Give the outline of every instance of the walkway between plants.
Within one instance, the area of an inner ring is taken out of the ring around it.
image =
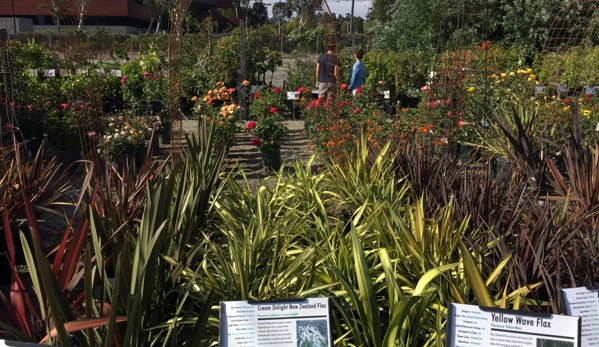
[[[258,188],[260,180],[272,174],[264,170],[261,157],[260,152],[251,142],[252,136],[247,132],[243,130],[236,135],[236,140],[234,145],[231,149],[225,163],[225,169],[228,171],[235,171],[241,168],[245,170],[248,179],[252,188]],[[314,152],[313,147],[304,129],[304,120],[286,120],[285,123],[289,131],[287,136],[281,144],[281,150],[282,162],[286,164],[286,171],[291,170],[297,159],[304,165],[307,164]],[[196,121],[185,121],[183,124],[183,131],[189,133],[196,132],[197,126]],[[313,164],[314,169],[321,162],[316,159]],[[245,129],[245,123],[242,128]]]

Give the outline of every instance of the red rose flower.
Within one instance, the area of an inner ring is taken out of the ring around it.
[[[274,93],[278,93],[280,90],[280,88],[278,87],[276,87],[273,89]]]
[[[60,105],[63,107],[62,108],[66,110],[68,110],[70,108],[69,104],[65,103],[64,103]]]
[[[361,87],[359,87],[356,89],[356,93],[361,94],[363,92],[363,88]]]
[[[256,91],[253,95],[253,99],[258,99],[259,97],[258,91],[257,93]]]
[[[6,123],[4,126],[4,131],[7,132],[12,132],[13,128],[13,125],[10,123]]]
[[[269,111],[269,112],[275,114],[273,113],[277,113],[278,109],[275,107],[271,107]]]
[[[346,90],[347,89],[347,85],[346,84],[342,84],[341,86],[341,90]]]
[[[252,139],[252,145],[259,146],[260,146],[261,143],[259,138],[255,137],[253,138]]]
[[[304,88],[302,87],[300,87],[297,91],[298,94],[301,94],[303,92]]]
[[[566,98],[564,101],[565,104],[568,105],[572,102],[571,101],[569,98]]]
[[[247,126],[248,129],[251,130],[255,128],[257,124],[255,121],[250,121]]]

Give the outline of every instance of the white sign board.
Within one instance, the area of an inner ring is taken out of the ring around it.
[[[299,94],[296,92],[287,92],[287,100],[297,100],[299,98]]]
[[[580,317],[575,317],[528,312],[503,309],[487,308],[474,305],[455,304],[449,304],[446,347],[466,347],[470,346],[485,347],[532,347],[543,346],[580,347]]]
[[[9,347],[7,346],[14,347],[28,347],[39,346],[43,346],[45,345],[28,343],[14,341],[6,340],[0,340],[0,347]]]
[[[557,92],[559,93],[563,93],[567,91],[567,85],[565,84],[558,84],[557,87]]]
[[[310,298],[306,299],[286,299],[267,301],[239,301],[221,302],[220,319],[219,346],[224,347],[253,347],[266,346],[281,347],[314,346],[333,347],[333,339],[330,322],[330,310],[331,304],[329,298]]]
[[[390,99],[390,92],[389,90],[385,90],[384,92],[383,90],[384,98],[385,99]]]
[[[546,89],[546,87],[544,86],[535,86],[535,94],[541,94],[545,93]]]
[[[56,70],[54,69],[45,69],[44,72],[43,76],[46,77],[55,77],[56,75]]]
[[[592,346],[599,346],[599,287],[581,287],[575,288],[562,289],[562,300],[567,314],[571,316],[581,317],[582,321],[581,332],[581,347]]]
[[[122,71],[120,70],[110,70],[110,73],[115,76],[118,77],[122,77]]]
[[[585,92],[586,95],[592,95],[596,94],[596,91],[597,87],[586,87]]]

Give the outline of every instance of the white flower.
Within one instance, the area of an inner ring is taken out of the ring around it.
[[[125,131],[121,131],[120,133],[121,135],[125,135],[127,133]]]
[[[110,123],[109,125],[110,127],[114,126],[114,123]]]
[[[118,133],[117,132],[114,136],[115,139],[120,137],[120,134]]]

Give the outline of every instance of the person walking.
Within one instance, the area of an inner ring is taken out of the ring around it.
[[[364,55],[364,51],[361,49],[359,49],[354,52],[354,56],[355,62],[353,66],[349,85],[348,87],[350,91],[355,97],[355,92],[357,88],[363,87],[365,80],[365,68],[363,62],[362,64],[362,59]]]
[[[317,62],[316,69],[316,79],[319,90],[318,93],[320,97],[326,97],[327,100],[333,98],[336,93],[336,87],[339,75],[339,61],[337,56],[333,54],[333,46],[327,46],[327,52],[320,55]]]

